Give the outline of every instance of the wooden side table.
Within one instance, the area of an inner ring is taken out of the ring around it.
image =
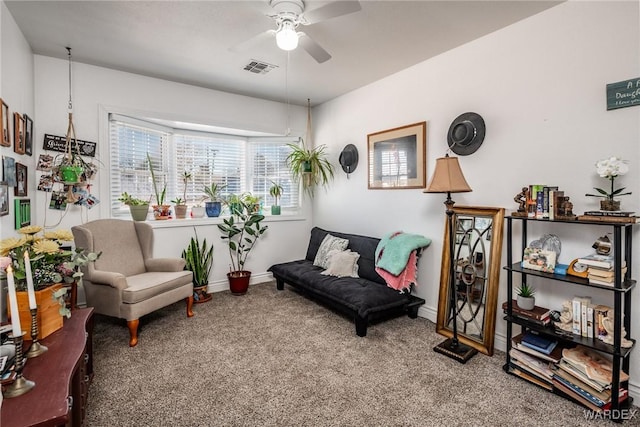
[[[93,376],[92,343],[93,321],[93,308],[75,309],[70,319],[65,319],[63,328],[40,342],[48,347],[47,352],[38,357],[27,360],[23,373],[24,377],[35,382],[36,386],[29,392],[21,396],[3,400],[0,417],[0,425],[4,427],[53,426],[82,426],[84,422],[89,384]]]

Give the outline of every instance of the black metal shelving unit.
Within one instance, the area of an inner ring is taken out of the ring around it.
[[[524,217],[507,216],[507,265],[503,267],[507,272],[507,312],[504,318],[507,323],[507,342],[506,363],[503,368],[508,373],[512,374],[510,357],[509,353],[512,347],[513,325],[518,325],[525,329],[534,330],[561,342],[578,344],[612,356],[613,371],[611,393],[611,412],[614,421],[623,421],[621,409],[628,408],[632,403],[631,396],[621,403],[619,401],[620,377],[620,369],[629,373],[630,355],[636,343],[632,338],[633,345],[629,348],[621,348],[621,334],[623,323],[627,333],[627,340],[631,335],[631,313],[632,291],[637,283],[632,278],[632,227],[636,224],[628,223],[556,220],[543,220]],[[542,223],[559,223],[574,226],[589,226],[608,227],[613,229],[613,254],[615,259],[614,276],[614,287],[592,284],[587,279],[568,275],[560,275],[522,268],[520,262],[513,262],[513,221],[521,222],[521,235],[522,247],[518,250],[521,257],[528,242],[527,227],[529,222]],[[603,289],[612,292],[614,316],[614,341],[612,346],[603,342],[596,337],[588,338],[572,334],[557,333],[553,326],[543,327],[513,315],[512,308],[514,275],[520,275],[525,282],[528,275],[564,282],[577,286]],[[554,387],[553,392],[580,404],[580,403]],[[626,275],[622,275],[622,259],[627,261]],[[628,381],[621,384],[628,389]]]

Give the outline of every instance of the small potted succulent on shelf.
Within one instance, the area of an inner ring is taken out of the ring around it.
[[[136,198],[124,191],[118,199],[118,200],[129,207],[130,213],[134,221],[142,221],[146,220],[149,208],[149,201],[137,198]]]
[[[220,185],[213,181],[209,186],[205,186],[203,191],[206,197],[205,198],[209,199],[205,204],[205,209],[208,217],[217,217],[221,214],[222,206],[221,192],[227,185]]]
[[[535,306],[535,299],[534,295],[535,293],[535,289],[526,283],[523,282],[520,287],[516,290],[517,296],[517,303],[518,307],[524,310],[532,310]]]
[[[271,180],[272,185],[270,188],[269,193],[274,199],[274,203],[271,207],[271,215],[281,215],[281,207],[279,204],[279,200],[281,196],[283,191],[283,187],[279,184]]]

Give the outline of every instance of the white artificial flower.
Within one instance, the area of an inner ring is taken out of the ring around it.
[[[596,163],[596,168],[597,172],[600,177],[605,178],[612,179],[610,178],[626,174],[629,170],[627,165],[627,161],[620,159],[616,157],[610,157],[610,158],[601,160]]]

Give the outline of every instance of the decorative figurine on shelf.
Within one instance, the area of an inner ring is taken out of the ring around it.
[[[522,187],[522,191],[514,197],[514,201],[519,204],[518,210],[512,213],[512,216],[525,217],[527,216],[527,202],[529,198],[529,191],[528,187]]]
[[[572,310],[572,301],[564,301],[562,305],[562,309],[559,320],[554,322],[555,327],[563,331],[568,332],[572,332],[572,323],[573,319]]]
[[[573,220],[577,219],[577,216],[573,214],[573,204],[568,196],[564,196],[561,204],[559,209],[559,213],[557,216],[558,219],[567,220]]]
[[[609,255],[611,251],[611,242],[608,236],[604,236],[600,237],[596,240],[592,246],[593,249],[595,249],[597,254],[602,255]]]
[[[602,324],[607,333],[604,337],[601,338],[602,341],[608,344],[613,345],[614,337],[614,320],[613,311],[610,311],[609,314],[602,319]],[[625,338],[626,334],[626,328],[621,324],[621,348],[629,348],[633,346],[633,342]]]

